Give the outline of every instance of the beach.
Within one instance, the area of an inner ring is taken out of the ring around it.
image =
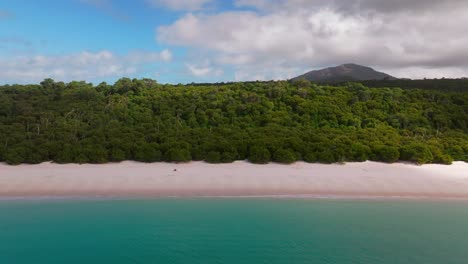
[[[337,164],[311,164],[300,162],[290,165],[275,164],[257,165],[242,161],[238,161],[230,164],[210,164],[203,162],[193,162],[180,164],[168,163],[142,163],[126,161],[121,163],[97,164],[64,164],[44,163],[36,165],[25,165],[11,166],[0,163],[0,198],[17,197],[138,197],[226,197],[233,196],[237,197],[250,196],[340,198],[399,198],[432,199],[468,199],[468,163],[456,162],[451,165],[418,165],[401,163],[391,164],[372,162]]]

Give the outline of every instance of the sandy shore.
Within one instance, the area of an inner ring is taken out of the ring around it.
[[[468,199],[468,163],[457,162],[450,166],[440,165],[383,164],[373,162],[338,164],[333,165],[309,164],[300,162],[292,165],[271,164],[267,165],[256,165],[245,162],[215,165],[201,162],[182,164],[159,163],[147,164],[126,161],[121,163],[98,165],[82,165],[72,164],[62,165],[47,163],[32,165],[9,166],[5,164],[0,164],[0,197],[21,197],[58,196],[62,197],[83,196],[133,197],[184,196],[300,196],[323,197],[376,198],[415,198]]]

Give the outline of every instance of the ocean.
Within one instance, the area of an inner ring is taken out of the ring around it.
[[[362,201],[256,198],[202,198],[198,199],[166,198],[167,199],[129,200],[80,199],[76,200],[0,200],[0,264],[24,264],[85,263],[89,264],[166,263],[233,263],[272,264],[276,263],[373,264],[443,264],[468,263],[468,202],[434,201]]]

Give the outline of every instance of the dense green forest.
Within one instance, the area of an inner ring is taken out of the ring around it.
[[[407,161],[418,163],[440,163],[449,164],[454,160],[468,161],[468,92],[393,88],[368,88],[359,83],[349,83],[338,86],[319,85],[302,80],[292,82],[282,81],[217,84],[207,85],[164,85],[148,79],[141,80],[124,78],[111,85],[103,83],[96,86],[83,82],[62,83],[47,79],[39,85],[0,85],[0,160],[10,164],[35,163],[51,160],[58,163],[100,163],[130,160],[149,162],[161,161],[182,162],[193,160],[203,160],[213,163],[229,162],[246,159],[255,163],[279,162],[290,163],[298,160],[326,163],[373,160],[386,162]]]
[[[358,82],[368,87],[383,88],[391,88],[414,89],[437,90],[441,91],[462,92],[468,92],[468,78],[460,79],[447,79],[430,79],[412,80],[408,79],[386,80],[374,80],[360,81]],[[344,85],[344,83],[339,83],[335,85]]]

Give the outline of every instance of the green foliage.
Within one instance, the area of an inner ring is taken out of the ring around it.
[[[162,160],[162,154],[160,150],[158,149],[158,145],[154,143],[146,144],[142,144],[137,146],[136,150],[135,151],[135,160],[145,162],[157,162]],[[119,154],[122,155],[122,153]]]
[[[190,152],[186,149],[170,148],[165,154],[165,160],[171,162],[188,162],[192,160]]]
[[[314,163],[318,161],[317,156],[315,152],[309,152],[307,153],[306,153],[303,160],[306,162],[310,163]]]
[[[237,160],[238,155],[237,152],[223,152],[221,156],[221,162],[224,163],[231,163]]]
[[[430,142],[433,144],[429,146],[429,148],[433,157],[432,162],[435,163],[449,165],[453,163],[453,159],[450,155],[446,154],[443,153],[437,146],[434,142]]]
[[[215,151],[210,151],[207,155],[205,161],[209,163],[221,163],[221,154],[219,152]]]
[[[88,162],[93,163],[106,163],[108,160],[108,156],[107,149],[100,145],[88,145],[83,148],[83,152],[86,158],[86,161],[82,163]]]
[[[280,163],[289,164],[294,163],[296,160],[296,156],[294,152],[290,150],[286,149],[279,149],[274,153],[273,160],[274,161]]]
[[[373,156],[373,160],[376,161],[382,161],[388,163],[392,163],[398,161],[400,157],[400,152],[398,148],[397,147],[382,145],[376,145],[375,148]]]
[[[412,80],[405,79],[393,80],[372,80],[359,82],[366,86],[371,87],[391,87],[407,89],[420,89],[437,90],[444,91],[463,92],[467,92],[468,88],[468,79],[434,79]]]
[[[26,150],[22,148],[18,147],[14,148],[12,148],[7,151],[5,155],[5,160],[8,164],[13,165],[17,165],[21,163],[25,160]]]
[[[423,164],[432,162],[434,157],[433,156],[430,150],[426,145],[419,143],[413,143],[411,144],[402,146],[401,151],[401,158],[402,160],[414,162],[418,164]]]
[[[126,158],[125,152],[121,149],[119,147],[115,147],[111,149],[110,158],[111,161],[117,162],[124,161]]]
[[[321,163],[328,164],[334,163],[338,161],[335,157],[332,151],[330,150],[325,150],[318,153],[317,154],[317,161]]]
[[[0,160],[12,164],[52,161],[59,163],[93,163],[116,162],[124,160],[184,162],[192,160],[205,160],[216,164],[247,159],[255,163],[279,162],[288,164],[298,160],[327,163],[371,160],[389,162],[402,160],[420,163],[434,162],[448,164],[455,160],[468,161],[468,92],[462,88],[466,86],[466,81],[455,80],[410,82],[387,82],[369,83],[380,88],[369,88],[359,83],[347,83],[340,86],[324,86],[301,80],[291,82],[281,81],[182,85],[164,85],[148,79],[141,80],[122,78],[113,85],[102,83],[96,86],[85,82],[64,83],[46,79],[39,85],[0,85]],[[414,83],[428,90],[413,89]],[[401,83],[404,89],[394,88],[395,83]]]
[[[250,150],[248,158],[250,162],[258,164],[265,164],[269,162],[270,162],[271,155],[269,151],[266,147],[256,146],[255,146],[250,149]]]
[[[350,148],[350,158],[352,161],[356,161],[360,162],[368,160],[371,152],[371,148],[361,143],[357,142],[358,143],[353,143]]]
[[[449,165],[451,165],[453,163],[453,159],[450,155],[446,154],[440,154],[442,155],[435,156],[432,161],[434,163]]]

